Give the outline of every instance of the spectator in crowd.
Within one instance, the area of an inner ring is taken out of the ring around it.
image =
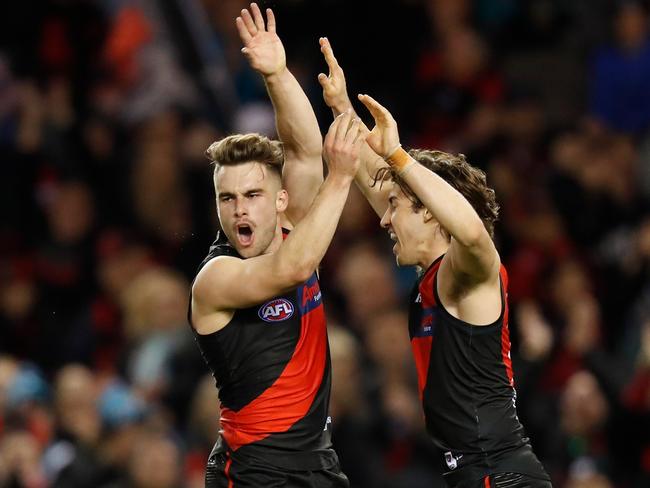
[[[650,98],[647,87],[650,82],[650,42],[647,5],[640,1],[633,0],[619,2],[612,26],[614,43],[602,48],[596,52],[593,70],[591,108],[592,115],[599,121],[614,130],[642,136],[650,126]]]
[[[202,153],[208,144],[235,131],[254,128],[275,137],[272,111],[261,79],[240,54],[241,42],[232,20],[249,3],[243,0],[91,1],[15,1],[0,19],[0,149],[4,175],[0,180],[0,486],[101,487],[135,482],[132,446],[158,446],[180,463],[162,474],[171,485],[203,486],[204,461],[219,425],[215,390],[194,343],[179,335],[186,318],[172,311],[216,229],[211,170]],[[438,145],[465,154],[485,171],[502,207],[494,238],[510,274],[512,352],[519,416],[557,487],[649,487],[650,372],[650,219],[648,1],[469,0],[388,1],[372,6],[341,0],[280,0],[272,4],[281,18],[289,64],[324,122],[330,118],[314,75],[323,69],[314,36],[328,31],[348,72],[349,90],[379,93],[405,122],[402,136],[408,144]],[[439,486],[439,467],[432,466],[420,419],[413,415],[413,370],[400,364],[405,345],[393,327],[414,276],[397,270],[372,211],[359,192],[352,191],[321,271],[329,316],[339,324],[329,332],[333,371],[332,426],[342,465],[354,488]],[[138,337],[132,334],[133,308],[144,309],[144,294],[152,298]],[[409,25],[399,36],[376,36],[375,25]],[[123,291],[137,288],[142,303],[125,305]],[[165,350],[151,362],[152,350]]]

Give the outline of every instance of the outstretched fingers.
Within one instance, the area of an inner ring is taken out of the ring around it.
[[[271,8],[267,8],[266,10],[267,20],[267,28],[268,32],[276,33],[276,20],[273,12]]]
[[[381,123],[385,124],[391,122],[392,116],[388,110],[380,104],[374,99],[368,95],[359,94],[358,98],[370,112],[373,117],[377,123]]]
[[[339,68],[338,62],[333,52],[331,45],[329,41],[326,37],[319,38],[320,47],[330,71],[330,74],[335,70]]]
[[[332,143],[336,136],[339,126],[341,122],[342,118],[345,114],[343,113],[336,117],[332,123],[325,137],[324,146],[329,147]]]
[[[242,41],[245,45],[249,43],[252,37],[242,18],[243,17],[236,17],[236,26],[239,34]]]
[[[242,42],[246,45],[260,32],[276,32],[276,20],[272,9],[266,8],[267,22],[266,26],[261,10],[256,3],[251,3],[249,9],[242,9],[239,17],[236,18],[236,26]]]
[[[334,55],[332,46],[327,36],[319,38],[319,43],[324,54],[328,62],[334,66],[339,65]]]
[[[265,31],[265,25],[263,17],[261,11],[259,7],[256,3],[250,3],[250,9],[252,13],[253,20],[258,31]]]
[[[345,136],[348,130],[352,117],[352,113],[348,110],[339,116],[341,120],[338,126],[336,134],[336,141],[345,141]]]
[[[360,120],[358,117],[354,117],[349,125],[347,132],[345,135],[345,140],[346,144],[354,144],[360,131]]]
[[[319,40],[320,49],[323,54],[329,69],[330,77],[324,73],[319,73],[317,78],[322,88],[326,89],[330,86],[331,80],[330,79],[334,65],[337,65],[327,38],[321,37]]]
[[[242,9],[241,13],[241,17],[245,26],[249,33],[251,37],[257,35],[258,29],[254,22],[252,17],[250,13],[247,9]]]

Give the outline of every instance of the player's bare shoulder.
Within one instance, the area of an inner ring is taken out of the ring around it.
[[[225,281],[229,278],[235,268],[239,265],[242,259],[231,256],[216,256],[206,263],[198,273],[193,284],[192,289],[193,297],[199,301],[212,302],[212,297],[219,294],[219,289],[225,285]],[[218,306],[218,303],[212,303],[213,306]]]
[[[495,252],[495,259],[491,265],[477,277],[453,269],[448,254],[443,259],[438,272],[437,291],[443,305],[451,315],[469,324],[479,326],[491,324],[500,317],[503,309],[502,285],[500,277],[500,271],[501,265],[498,253]]]
[[[236,257],[228,256],[217,256],[206,263],[197,275],[192,287],[192,301],[191,305],[192,315],[192,325],[199,334],[209,334],[221,329],[230,321],[234,312],[223,308],[218,299],[232,277],[233,268],[238,266],[242,260]]]

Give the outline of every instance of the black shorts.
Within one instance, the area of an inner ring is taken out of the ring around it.
[[[296,453],[289,458],[288,465],[278,466],[278,459],[246,456],[238,452],[234,454],[228,449],[224,447],[222,442],[217,442],[208,460],[206,471],[205,488],[349,488],[349,482],[347,478],[342,472],[336,455],[333,451],[329,451],[323,462],[311,453]]]
[[[520,473],[498,473],[476,480],[462,481],[451,488],[552,488],[551,482],[547,480]]]

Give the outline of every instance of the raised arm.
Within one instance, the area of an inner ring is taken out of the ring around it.
[[[335,117],[347,110],[354,110],[347,92],[345,76],[343,71],[335,57],[328,38],[319,38],[319,44],[329,69],[329,76],[322,73],[318,74],[318,79],[323,89],[323,96],[326,103],[332,110]],[[381,217],[388,206],[388,190],[377,185],[372,185],[373,178],[379,168],[387,165],[383,159],[374,152],[368,145],[364,144],[360,152],[361,163],[360,168],[355,177],[355,182],[377,214]]]
[[[279,138],[283,142],[285,158],[283,174],[283,182],[290,196],[288,209],[285,213],[292,224],[296,224],[304,215],[311,204],[323,180],[322,149],[322,138],[315,114],[309,100],[296,79],[287,67],[284,47],[276,32],[276,22],[272,9],[266,9],[267,20],[266,26],[261,12],[256,3],[252,3],[249,10],[244,8],[236,21],[239,34],[244,45],[242,51],[252,67],[262,75],[275,111],[277,129]]]
[[[359,151],[365,135],[359,130],[360,120],[349,113],[345,113],[335,119],[325,139],[325,157],[330,171],[308,212],[275,252],[245,259],[230,257],[218,257],[209,262],[198,274],[193,287],[192,310],[200,317],[208,317],[212,314],[223,313],[255,305],[286,292],[306,281],[316,269],[330,244],[346,201],[349,189],[359,165]],[[200,334],[215,331],[215,320],[199,321],[193,323]]]
[[[400,145],[397,124],[389,111],[368,95],[359,95],[359,99],[369,110],[375,121],[375,126],[367,137],[366,142],[379,154],[389,162],[432,215],[451,236],[451,243],[445,259],[449,264],[453,273],[462,283],[477,284],[498,279],[500,260],[493,242],[480,217],[466,198],[442,178],[418,163]]]

